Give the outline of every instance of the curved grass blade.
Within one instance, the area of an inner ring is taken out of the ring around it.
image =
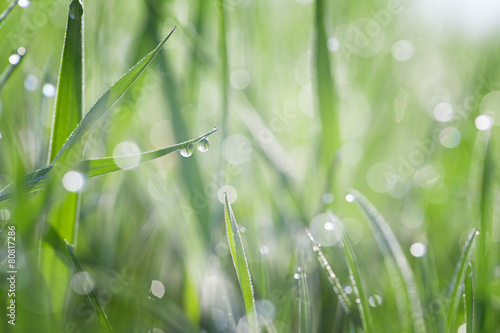
[[[80,278],[83,287],[92,305],[104,329],[107,333],[112,332],[112,328],[108,320],[107,316],[102,307],[85,274],[81,274]],[[77,273],[78,272],[84,272],[77,258],[76,257],[72,247],[65,239],[66,247],[70,255],[72,263]]]
[[[231,254],[242,294],[249,325],[253,331],[258,331],[257,313],[256,310],[252,282],[247,260],[244,249],[238,225],[236,221],[230,204],[225,193],[225,219],[226,231]]]
[[[0,76],[0,92],[2,89],[13,72],[18,66],[26,53],[26,49],[23,47],[19,47],[15,53],[9,57],[9,60],[10,64],[4,71]]]
[[[79,162],[75,168],[75,170],[81,172],[88,177],[94,177],[129,168],[155,159],[171,153],[191,144],[195,143],[218,130],[220,128],[214,128],[214,129],[196,138],[168,147],[142,153],[138,155],[132,155],[109,157],[92,159]]]
[[[367,296],[364,290],[363,284],[359,272],[358,266],[354,252],[350,243],[346,235],[342,231],[341,240],[342,248],[343,248],[348,266],[351,282],[355,296],[359,299],[358,306],[359,311],[363,328],[365,332],[374,332],[373,322]]]
[[[80,172],[87,177],[94,177],[118,171],[144,163],[174,152],[190,144],[197,142],[203,138],[217,131],[220,128],[215,128],[210,131],[196,138],[171,146],[152,151],[145,152],[138,155],[107,157],[80,161],[72,166],[61,164],[50,166],[35,171],[23,177],[23,181],[24,191],[28,193],[41,190],[49,185],[49,180],[56,175],[60,176],[65,172],[71,170]],[[14,185],[14,182],[4,187],[0,192],[0,202],[6,200],[11,197]]]
[[[159,43],[157,47],[142,59],[117,81],[105,92],[89,110],[83,119],[76,127],[56,155],[51,164],[62,163],[67,157],[68,153],[75,145],[79,140],[106,112],[125,92],[137,78],[148,66],[159,52],[161,48],[175,30],[175,26],[168,35]]]
[[[476,237],[479,233],[475,228],[469,236],[467,241],[465,244],[456,267],[455,273],[452,280],[449,291],[446,321],[446,331],[450,332],[454,331],[454,327],[456,316],[463,291],[464,282],[469,265],[470,258],[473,250]]]
[[[404,316],[403,320],[409,319],[414,332],[426,332],[425,323],[412,270],[400,245],[388,224],[382,216],[370,202],[359,192],[355,190],[350,190],[350,192],[355,198],[360,208],[366,216],[372,230],[378,243],[383,256],[386,257],[386,265],[390,273],[393,269],[390,261],[394,260],[396,266],[394,270],[402,279],[403,287],[396,291],[396,295],[399,299],[400,304],[404,305],[407,304],[408,308]]]
[[[473,277],[471,265],[469,263],[469,267],[465,279],[464,305],[465,309],[466,317],[466,333],[473,333],[474,317],[474,304],[473,281]]]
[[[349,314],[352,312],[352,304],[346,293],[345,293],[341,283],[333,271],[326,258],[321,250],[321,244],[315,241],[315,240],[307,228],[306,232],[313,244],[313,249],[316,253],[319,261],[322,267],[327,271],[328,275],[328,279],[336,295],[338,296],[340,304],[346,313]]]

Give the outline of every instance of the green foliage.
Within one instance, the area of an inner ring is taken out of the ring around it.
[[[0,296],[3,306],[16,299],[16,326],[0,320],[0,332],[110,332],[227,332],[463,332],[494,332],[500,325],[496,307],[500,300],[498,212],[500,71],[496,8],[474,3],[445,11],[430,2],[247,1],[206,1],[162,0],[86,2],[79,0],[16,1],[0,4]],[[15,246],[16,293],[9,297],[9,266]],[[75,193],[64,180],[75,171],[81,181]],[[8,319],[5,305],[0,315]],[[480,25],[471,17],[481,17]]]
[[[251,277],[239,228],[237,223],[226,193],[225,194],[225,216],[226,232],[229,244],[229,248],[242,294],[249,326],[251,331],[258,331],[257,312],[255,306],[254,294]]]

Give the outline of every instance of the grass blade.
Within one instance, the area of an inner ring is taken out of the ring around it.
[[[354,293],[357,299],[359,299],[358,306],[359,311],[363,328],[365,332],[374,332],[373,322],[367,296],[364,290],[363,284],[359,272],[358,266],[354,252],[347,236],[342,232],[341,240],[342,248],[344,251],[350,275],[351,283],[352,284]]]
[[[190,144],[196,143],[203,138],[217,131],[220,128],[215,128],[198,137],[178,144],[152,151],[145,152],[138,155],[107,157],[80,161],[72,166],[64,164],[60,164],[43,168],[24,176],[23,181],[24,190],[28,193],[41,190],[48,186],[49,182],[56,174],[61,176],[63,172],[71,170],[80,172],[85,176],[90,178],[126,169],[152,160],[174,152]],[[15,184],[11,183],[0,191],[0,202],[9,199]]]
[[[414,280],[413,273],[402,249],[394,234],[385,220],[372,204],[359,192],[355,190],[349,191],[355,198],[360,208],[366,216],[372,230],[378,243],[383,256],[386,258],[386,264],[389,271],[393,270],[392,266],[387,260],[394,260],[396,265],[395,270],[398,275],[402,278],[403,286],[400,291],[396,293],[400,303],[407,306],[403,320],[409,319],[414,332],[425,332],[425,323],[416,286]]]
[[[465,285],[464,300],[465,304],[464,304],[466,316],[466,333],[473,333],[474,319],[474,301],[473,284],[472,269],[470,263],[469,265],[465,279]]]
[[[249,269],[238,225],[236,221],[230,204],[225,193],[225,219],[226,231],[231,254],[239,283],[243,296],[244,303],[249,325],[254,331],[258,331],[257,314],[255,304],[253,288]]]
[[[49,163],[53,160],[73,130],[81,120],[83,111],[83,66],[84,61],[83,54],[83,8],[79,0],[72,0],[69,7],[68,19],[60,68],[51,137],[49,149]]]
[[[9,59],[10,64],[4,71],[0,76],[0,92],[13,72],[18,66],[26,53],[26,49],[23,47],[17,48],[17,52],[10,56]]]
[[[148,66],[159,52],[161,48],[175,30],[175,26],[174,29],[160,42],[156,48],[143,58],[107,90],[89,110],[85,116],[72,132],[52,161],[52,165],[63,162],[67,157],[67,155],[70,150],[79,140],[106,112],[125,92],[137,78]]]
[[[311,332],[311,324],[310,305],[310,301],[309,292],[307,284],[307,276],[303,268],[299,268],[296,274],[298,274],[299,294],[299,333],[306,333]]]
[[[80,277],[81,282],[84,289],[95,311],[98,316],[101,323],[106,332],[112,332],[112,328],[108,320],[107,316],[102,307],[92,287],[85,274],[81,274]],[[72,247],[65,239],[66,246],[71,258],[72,263],[75,269],[78,273],[84,272],[78,260],[75,255]]]
[[[477,260],[476,259],[477,267],[475,297],[474,319],[475,331],[480,332],[490,331],[494,329],[491,325],[492,312],[487,309],[491,309],[491,288],[493,272],[492,271],[495,251],[492,251],[491,239],[493,232],[493,223],[495,216],[494,212],[495,198],[495,171],[494,150],[492,146],[491,133],[489,132],[480,132],[476,140],[474,148],[473,162],[470,173],[469,195],[468,202],[470,202],[469,210],[472,218],[479,227],[480,233],[477,240],[476,250]]]
[[[448,298],[448,304],[447,308],[448,310],[446,318],[446,331],[450,332],[454,330],[455,320],[459,305],[463,292],[464,282],[469,265],[471,255],[473,250],[476,237],[479,233],[475,228],[469,236],[458,261],[454,275],[450,286]]]
[[[223,130],[222,137],[225,138],[226,137],[228,116],[229,112],[228,107],[229,96],[228,92],[229,82],[229,72],[228,55],[228,51],[226,37],[227,31],[226,33],[225,7],[223,0],[218,0],[219,18],[219,53],[221,60],[222,71],[220,77],[221,81],[220,84],[221,90],[222,112],[222,122]]]
[[[315,43],[314,47],[315,57],[316,83],[317,106],[321,120],[322,128],[322,141],[319,154],[322,168],[325,175],[329,173],[327,171],[331,166],[335,152],[339,145],[338,123],[336,113],[334,101],[334,84],[331,72],[330,53],[327,46],[328,42],[325,26],[325,0],[315,0]]]
[[[0,15],[0,24],[6,19],[9,14],[16,6],[19,0],[15,0],[13,1],[12,1],[8,8]]]
[[[338,296],[340,304],[346,313],[349,314],[352,312],[352,304],[350,300],[344,290],[340,281],[333,271],[331,267],[326,258],[321,250],[321,244],[315,241],[311,233],[306,228],[306,232],[310,239],[313,243],[313,249],[316,253],[319,261],[322,267],[327,271],[328,275],[328,279],[336,295]]]

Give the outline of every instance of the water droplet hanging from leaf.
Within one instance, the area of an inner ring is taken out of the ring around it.
[[[208,151],[210,145],[209,141],[206,137],[204,138],[203,138],[199,141],[197,146],[199,151],[201,152],[205,152]]]
[[[185,157],[189,157],[193,154],[194,150],[194,148],[193,144],[189,144],[180,149],[180,152],[181,156]]]

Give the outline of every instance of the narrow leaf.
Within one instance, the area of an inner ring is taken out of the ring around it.
[[[495,159],[494,155],[495,151],[490,131],[480,131],[475,142],[469,181],[469,195],[468,202],[470,202],[469,211],[472,219],[479,228],[480,233],[477,238],[476,252],[477,260],[477,271],[475,280],[474,319],[475,331],[480,332],[492,331],[494,327],[490,326],[492,313],[488,309],[492,306],[491,301],[492,268],[496,259],[496,251],[489,245],[493,232],[493,225],[495,218],[495,189],[497,181],[495,175]]]
[[[245,309],[249,324],[253,331],[258,331],[257,314],[255,304],[253,288],[249,268],[242,241],[238,225],[236,221],[230,204],[225,193],[225,220],[226,230],[230,251],[240,287],[242,292]]]
[[[159,44],[155,49],[142,59],[106,91],[90,109],[82,120],[76,127],[61,148],[53,160],[52,165],[63,162],[67,157],[69,151],[89,129],[97,123],[97,122],[106,112],[125,92],[137,78],[148,66],[158,53],[164,44],[176,29],[174,28]]]
[[[79,0],[72,0],[69,6],[68,18],[60,67],[57,91],[49,152],[49,163],[53,160],[73,130],[81,120],[83,109],[83,61],[83,8]]]
[[[12,54],[9,58],[10,65],[8,66],[0,76],[0,92],[4,86],[9,78],[17,67],[18,67],[21,62],[21,61],[26,53],[26,49],[23,47],[19,47],[16,52],[17,53]]]
[[[16,0],[12,1],[8,8],[0,15],[0,24],[5,20],[11,11],[15,8],[18,3],[19,0]]]
[[[466,323],[466,333],[473,333],[474,317],[474,304],[473,281],[473,277],[471,265],[469,265],[465,279],[465,286],[464,299],[465,303]]]
[[[80,274],[80,279],[85,292],[87,295],[95,311],[99,318],[102,325],[106,332],[112,332],[112,328],[108,320],[107,316],[102,307],[92,287],[90,282],[85,274]],[[74,267],[77,273],[82,273],[84,272],[81,265],[76,257],[72,247],[65,239],[66,246],[71,258]]]
[[[41,190],[45,188],[50,184],[49,180],[56,175],[60,176],[65,172],[71,170],[77,171],[90,178],[126,169],[133,166],[147,162],[171,153],[180,149],[190,144],[197,142],[203,138],[209,136],[220,128],[214,128],[214,129],[196,138],[171,146],[152,151],[145,152],[138,155],[119,156],[99,158],[79,161],[72,167],[65,164],[59,164],[43,168],[26,175],[23,178],[24,191],[28,193]],[[11,197],[14,185],[14,183],[12,183],[0,190],[0,202],[6,200]]]
[[[337,113],[335,106],[334,95],[335,89],[331,71],[330,55],[331,53],[328,49],[328,37],[326,33],[325,20],[326,7],[327,1],[323,0],[315,0],[315,38],[314,53],[315,59],[314,68],[316,72],[316,80],[315,84],[317,99],[317,109],[321,120],[322,130],[322,139],[319,152],[320,160],[320,167],[324,170],[324,174],[328,174],[335,152],[339,145],[339,129]]]
[[[367,296],[365,292],[359,271],[358,266],[354,252],[350,243],[346,235],[342,232],[341,240],[342,248],[344,251],[350,275],[351,283],[352,284],[354,293],[359,302],[357,302],[363,328],[365,332],[374,332],[373,322]]]
[[[296,274],[298,274],[299,294],[299,333],[306,333],[311,332],[311,326],[310,303],[310,299],[308,287],[307,282],[307,276],[304,269],[300,268]]]
[[[382,216],[370,202],[359,192],[355,190],[349,191],[355,198],[360,208],[366,216],[372,230],[378,243],[383,256],[389,259],[393,259],[396,265],[395,270],[402,279],[404,287],[396,291],[396,295],[399,299],[401,305],[407,304],[409,312],[405,314],[404,320],[409,319],[414,332],[425,332],[425,324],[416,286],[414,280],[414,276],[406,257],[400,245],[388,224]],[[390,272],[394,270],[386,259],[386,264],[387,268]]]
[[[349,315],[352,311],[352,304],[350,300],[344,290],[340,281],[333,271],[333,270],[328,262],[321,249],[321,244],[315,241],[311,233],[306,228],[306,232],[313,244],[313,249],[316,254],[321,265],[326,271],[328,275],[328,279],[335,293],[338,297],[340,303],[345,312]]]
[[[469,265],[471,255],[476,237],[479,233],[475,228],[469,236],[458,261],[449,291],[446,321],[446,331],[450,332],[454,330],[455,321],[464,286],[464,282]]]

